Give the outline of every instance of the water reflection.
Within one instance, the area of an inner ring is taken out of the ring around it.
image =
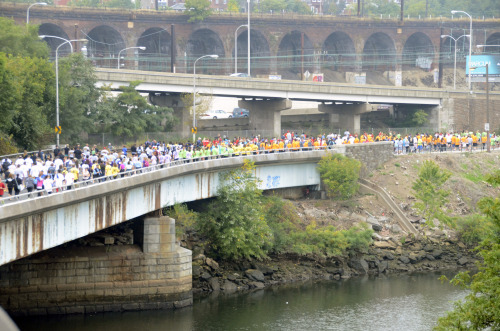
[[[465,291],[440,282],[438,278],[442,273],[426,273],[407,275],[356,278],[344,281],[334,281],[288,285],[263,291],[227,295],[221,294],[195,299],[193,307],[172,311],[154,311],[100,314],[92,316],[72,316],[22,319],[17,321],[22,330],[39,329],[83,331],[85,330],[267,330],[430,330],[439,316],[452,307],[452,302],[465,296]]]

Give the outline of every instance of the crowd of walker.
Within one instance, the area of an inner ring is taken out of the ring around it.
[[[57,147],[51,152],[25,153],[14,159],[4,157],[0,162],[0,175],[4,180],[0,182],[0,198],[16,196],[25,191],[32,196],[41,196],[72,189],[77,182],[113,180],[157,165],[161,167],[186,162],[202,161],[208,159],[234,157],[264,153],[294,152],[329,148],[335,145],[369,143],[384,141],[393,141],[395,154],[456,151],[486,151],[487,133],[472,132],[405,135],[380,132],[378,135],[370,134],[351,134],[347,131],[342,134],[325,134],[311,137],[305,134],[298,134],[288,131],[279,138],[267,139],[257,136],[250,138],[237,137],[231,140],[220,135],[212,140],[200,137],[195,143],[169,143],[152,140],[141,144],[135,144],[130,147],[114,148],[110,144],[100,149],[95,144],[92,148],[87,144],[83,147],[77,145],[70,149],[69,144],[62,148]],[[500,136],[490,133],[491,149],[500,149]]]

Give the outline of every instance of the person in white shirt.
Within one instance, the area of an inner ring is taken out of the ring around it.
[[[52,177],[48,176],[44,179],[44,187],[47,193],[48,194],[52,194],[53,190],[53,186],[54,182],[51,178]]]
[[[71,172],[67,172],[65,176],[64,176],[66,183],[65,182],[66,188],[67,190],[71,189],[71,187],[74,183],[74,177],[72,173]]]

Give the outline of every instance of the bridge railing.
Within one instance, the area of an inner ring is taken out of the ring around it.
[[[32,192],[24,193],[17,195],[5,197],[0,200],[0,206],[8,203],[15,202],[37,198],[47,197],[64,191],[78,189],[85,189],[91,186],[102,184],[112,180],[119,180],[127,177],[160,170],[165,168],[174,167],[181,167],[187,164],[197,162],[205,162],[227,157],[246,157],[261,154],[278,153],[283,154],[288,153],[288,154],[300,152],[304,153],[321,150],[334,150],[336,146],[320,146],[318,147],[302,147],[295,149],[282,149],[274,151],[243,151],[236,153],[226,155],[218,155],[174,160],[168,163],[152,165],[151,166],[128,170],[112,175],[104,175],[97,178],[82,179],[69,185],[64,184],[60,187],[54,187],[50,190],[45,189],[37,190],[35,186]]]

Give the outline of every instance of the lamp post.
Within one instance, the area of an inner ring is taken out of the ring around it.
[[[456,65],[457,47],[457,42],[460,38],[465,37],[471,37],[468,35],[463,35],[457,38],[452,37],[454,36],[448,35],[441,35],[441,38],[446,38],[446,37],[450,38],[455,41],[454,42],[455,46],[454,47],[454,84],[453,89],[456,89]]]
[[[247,63],[248,71],[247,73],[249,78],[251,76],[250,59],[250,44],[251,46],[250,37],[250,0],[247,0],[248,8],[248,16],[247,29],[248,27],[247,34],[247,39],[248,37],[247,44]]]
[[[220,56],[216,55],[205,55],[198,58],[194,61],[193,70],[193,143],[195,142],[195,138],[196,134],[194,130],[195,127],[196,129],[196,64],[198,60],[209,57],[209,58],[216,59]]]
[[[130,47],[120,50],[118,54],[118,58],[117,69],[120,69],[120,57],[122,52],[129,49],[139,49],[144,50],[147,48],[143,46],[139,46],[137,47]]]
[[[58,52],[59,48],[67,43],[76,42],[87,42],[87,39],[75,39],[73,40],[68,40],[60,44],[56,49],[56,60],[55,64],[56,70],[56,126],[59,127],[59,91],[58,70]],[[56,145],[59,146],[60,144],[60,134],[58,130],[57,129],[56,138]]]
[[[49,35],[39,35],[40,40],[41,39],[48,38],[54,38],[62,40],[66,43],[69,43],[71,49],[71,53],[73,53],[73,46],[70,41],[70,40],[57,36]]]
[[[37,2],[35,3],[34,3],[29,6],[28,5],[26,19],[26,24],[29,24],[29,12],[31,7],[36,5],[45,6],[48,4],[44,2]]]
[[[237,56],[238,58],[237,51],[237,33],[239,29],[243,27],[247,27],[249,25],[241,25],[236,29],[235,34],[235,66],[234,73],[236,73],[238,72],[237,67]]]
[[[469,43],[469,59],[468,64],[469,70],[468,85],[470,91],[471,89],[471,78],[470,69],[471,59],[472,41],[473,37],[472,24],[472,17],[468,13],[464,11],[460,11],[452,10],[451,13],[454,14],[458,13],[462,13],[468,16],[470,20],[470,31],[469,36],[470,34]]]

